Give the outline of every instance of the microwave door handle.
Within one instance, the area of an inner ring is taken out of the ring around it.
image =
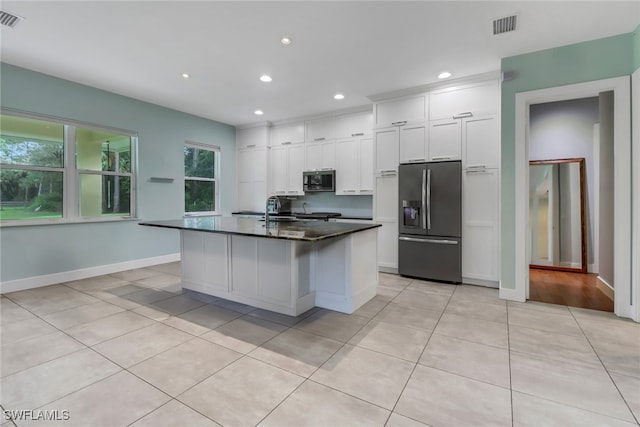
[[[423,229],[427,229],[426,218],[427,207],[426,206],[426,194],[427,182],[426,173],[427,173],[426,169],[422,169],[422,192],[421,196],[422,212],[422,227]]]

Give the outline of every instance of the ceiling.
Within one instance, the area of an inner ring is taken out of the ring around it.
[[[559,2],[481,1],[388,1],[259,2],[168,1],[20,1],[2,0],[1,9],[26,18],[14,28],[1,27],[1,60],[7,63],[233,125],[280,120],[367,105],[372,95],[435,83],[440,72],[446,70],[456,78],[500,70],[500,58],[630,32],[640,24],[640,2],[580,1]],[[517,31],[493,37],[491,21],[518,12]],[[274,80],[268,84],[259,81],[260,74],[269,74]],[[282,36],[290,36],[294,42],[288,46],[279,44]],[[332,95],[343,92],[345,99],[336,102]],[[265,111],[263,116],[253,115],[256,108]],[[181,78],[181,73],[190,73],[190,79]]]

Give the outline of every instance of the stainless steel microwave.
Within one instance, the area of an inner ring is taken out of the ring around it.
[[[318,171],[307,171],[303,172],[303,188],[304,192],[319,192],[323,191],[327,192],[331,192],[335,191],[335,170],[320,170]]]

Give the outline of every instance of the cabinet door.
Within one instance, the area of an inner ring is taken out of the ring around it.
[[[461,159],[461,147],[462,141],[461,124],[461,120],[455,119],[445,119],[447,120],[431,121],[429,127],[429,161],[457,160]]]
[[[300,122],[296,123],[292,123],[275,126],[271,128],[271,146],[276,146],[284,144],[292,144],[304,142],[305,134],[305,126],[304,122]]]
[[[431,92],[429,100],[430,104],[429,109],[429,116],[430,120],[450,119],[457,115],[465,113],[470,113],[474,116],[498,113],[500,90],[498,80],[492,80],[468,85],[442,89]]]
[[[260,147],[264,147],[267,145],[268,135],[268,130],[266,126],[238,129],[236,135],[236,147],[239,149],[251,148]]]
[[[336,138],[345,138],[369,135],[372,133],[373,125],[373,114],[370,110],[366,112],[349,114],[338,117],[336,129]]]
[[[258,281],[257,296],[261,300],[290,307],[293,303],[292,287],[291,280],[291,244],[289,240],[273,239],[265,239],[257,238],[258,250],[258,258],[257,262],[258,274]]]
[[[359,189],[361,194],[373,194],[374,182],[373,147],[373,137],[361,137],[359,140]]]
[[[381,223],[382,227],[378,228],[378,266],[393,269],[397,269],[398,265],[398,226],[397,222],[380,221],[379,220],[375,222]]]
[[[498,281],[499,275],[498,271],[499,265],[499,222],[499,174],[497,169],[476,170],[468,169],[463,172],[463,214],[462,247],[462,277],[487,281]]]
[[[287,170],[288,166],[287,157],[287,150],[286,146],[280,146],[271,148],[271,182],[270,184],[271,188],[270,193],[275,194],[282,195],[286,194],[288,182],[287,177]]]
[[[265,212],[267,193],[267,184],[266,180],[263,181],[254,181],[253,186],[253,203],[250,209],[256,212]]]
[[[311,171],[318,170],[322,168],[322,145],[318,142],[311,143],[305,143],[306,161],[306,169]]]
[[[407,123],[423,121],[427,119],[427,94],[420,94],[401,98],[397,98],[379,102],[375,104],[375,123],[376,127],[383,127]]]
[[[228,247],[227,243],[228,235],[213,233],[199,233],[203,235],[203,244],[204,252],[203,267],[206,280],[206,290],[222,292],[229,292]]]
[[[289,146],[288,147],[288,177],[287,194],[292,195],[304,195],[303,188],[303,174],[305,162],[305,148],[304,144],[294,144]]]
[[[253,181],[254,177],[254,154],[253,150],[249,149],[244,149],[237,152],[237,171],[238,182],[249,182]]]
[[[256,298],[257,294],[258,280],[258,266],[257,243],[259,239],[252,237],[248,237],[232,235],[231,240],[231,293],[249,297]]]
[[[339,140],[336,144],[336,195],[353,195],[357,193],[359,188],[358,177],[359,177],[358,164],[358,147],[356,138]]]
[[[320,141],[335,138],[336,130],[336,119],[332,117],[328,118],[325,118],[307,121],[306,124],[306,141]]]
[[[241,211],[244,210],[253,210],[254,204],[254,181],[249,181],[247,182],[238,182],[237,187],[237,209]]]
[[[399,127],[394,127],[392,128],[381,129],[375,131],[375,140],[374,144],[375,152],[375,170],[376,174],[380,174],[397,172],[399,160]]]
[[[464,151],[463,166],[471,167],[500,168],[500,136],[499,121],[497,116],[493,115],[463,120],[463,141]]]
[[[321,143],[321,169],[326,170],[330,170],[335,169],[335,139],[330,141],[325,141]]]
[[[406,163],[425,162],[427,158],[426,152],[427,146],[427,125],[425,124],[412,126],[410,125],[400,127],[400,139],[399,143],[400,149],[400,163]]]

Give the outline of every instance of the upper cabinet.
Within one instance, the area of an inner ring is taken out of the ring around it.
[[[466,168],[500,168],[500,122],[498,116],[494,115],[481,116],[463,120],[463,146],[464,150],[463,165]]]
[[[270,133],[270,144],[272,147],[282,145],[292,144],[304,142],[305,138],[305,122],[297,122],[295,123],[290,123],[273,126]]]
[[[428,94],[421,94],[398,98],[394,98],[376,103],[374,108],[375,126],[377,128],[407,124],[407,123],[422,122],[428,119]]]
[[[373,127],[373,114],[370,110],[366,112],[348,114],[337,117],[336,122],[336,138],[346,138],[357,137],[367,135],[371,135]]]
[[[268,128],[265,126],[258,126],[260,127],[244,128],[237,129],[236,136],[236,145],[237,149],[255,148],[262,147],[266,147],[268,140]]]
[[[457,118],[463,118],[482,115],[493,114],[498,112],[500,91],[498,80],[492,80],[479,83],[456,86],[437,90],[430,92],[429,101],[429,120],[436,120]]]
[[[306,136],[305,140],[309,142],[318,141],[322,141],[336,138],[336,120],[333,116],[329,118],[324,118],[306,121]]]

